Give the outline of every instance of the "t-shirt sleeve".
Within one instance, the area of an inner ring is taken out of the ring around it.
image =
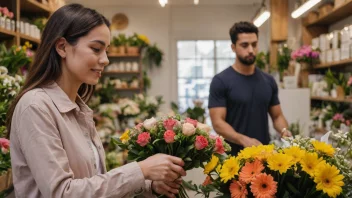
[[[270,103],[270,106],[274,106],[280,104],[280,102],[278,96],[278,87],[273,77],[270,77],[270,80],[271,86],[273,90]]]
[[[221,107],[226,107],[227,101],[226,93],[226,89],[225,85],[221,80],[219,77],[215,76],[212,81],[210,87],[209,95],[209,99],[208,108]]]

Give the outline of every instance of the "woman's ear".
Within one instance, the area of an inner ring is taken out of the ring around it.
[[[55,44],[55,48],[57,52],[62,58],[66,58],[66,50],[65,48],[67,43],[65,38],[61,37],[63,38],[58,39]]]

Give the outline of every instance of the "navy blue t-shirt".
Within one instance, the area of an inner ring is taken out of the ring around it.
[[[257,68],[255,68],[254,74],[246,76],[238,73],[231,66],[213,77],[210,87],[209,102],[208,108],[220,107],[224,107],[227,109],[226,120],[234,129],[236,131],[249,137],[257,139],[263,144],[268,144],[270,140],[268,122],[268,112],[270,107],[276,105],[280,104],[278,97],[278,87],[273,77]],[[236,155],[243,147],[239,145],[228,142],[232,148],[231,155]]]

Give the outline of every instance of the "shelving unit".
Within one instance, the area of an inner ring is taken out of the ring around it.
[[[110,62],[116,62],[127,61],[125,62],[131,61],[138,62],[138,67],[139,65],[138,71],[104,71],[103,74],[104,77],[114,77],[119,78],[122,76],[129,76],[134,75],[138,76],[139,84],[139,88],[116,88],[116,91],[128,92],[137,92],[142,93],[144,89],[143,86],[143,71],[142,58],[140,54],[117,54],[109,52],[108,55]]]
[[[344,99],[329,97],[323,97],[315,96],[311,96],[311,100],[317,100],[322,101],[335,102],[348,103],[352,103],[352,99]]]
[[[20,21],[22,16],[23,15],[38,16],[42,16],[49,17],[53,12],[53,11],[49,6],[39,2],[40,1],[34,0],[0,0],[0,4],[9,8],[14,14],[14,19],[16,23]],[[16,25],[16,31],[12,31],[7,29],[1,28],[0,29],[0,42],[10,42],[11,45],[20,45],[24,43],[26,41],[28,41],[35,45],[39,45],[40,43],[40,39],[34,38],[28,35],[23,34],[17,29],[18,25]]]
[[[352,58],[344,60],[342,60],[337,62],[327,63],[317,65],[312,68],[316,69],[321,69],[335,67],[339,67],[348,65],[352,65]]]

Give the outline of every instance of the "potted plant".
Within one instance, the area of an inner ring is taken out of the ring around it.
[[[332,90],[332,93],[334,93],[335,90],[336,92],[336,94],[332,94],[331,93],[332,96],[337,98],[344,99],[345,97],[346,90],[350,89],[347,86],[347,82],[343,73],[334,74],[336,73],[334,73],[329,69],[325,76],[325,80],[327,81],[329,90]]]
[[[113,53],[124,55],[126,52],[126,48],[125,46],[127,42],[127,39],[125,34],[118,34],[118,36],[117,37],[113,37],[110,48],[110,51]]]
[[[133,35],[128,38],[127,53],[130,54],[139,54],[139,53],[141,50],[142,49],[149,46],[149,40],[145,35],[134,33]]]
[[[155,67],[153,66],[160,67],[161,65],[161,63],[163,59],[163,55],[164,55],[162,51],[154,44],[153,46],[149,46],[145,51],[144,58],[144,62],[151,68]]]
[[[278,61],[277,61],[279,73],[280,75],[280,81],[282,81],[283,80],[284,72],[288,69],[291,58],[290,56],[291,50],[286,46],[285,46],[278,50]]]
[[[319,63],[319,55],[320,53],[318,49],[314,49],[310,46],[305,45],[300,48],[296,50],[291,53],[291,58],[297,62],[301,64],[301,69],[310,69],[313,64],[315,64]]]
[[[21,47],[13,46],[9,49],[8,50],[4,44],[0,44],[0,66],[4,66],[8,69],[8,73],[11,74],[16,74],[19,70],[20,67],[28,65],[31,61],[31,56],[32,58],[33,54],[29,49],[32,45],[27,42],[26,45]]]

